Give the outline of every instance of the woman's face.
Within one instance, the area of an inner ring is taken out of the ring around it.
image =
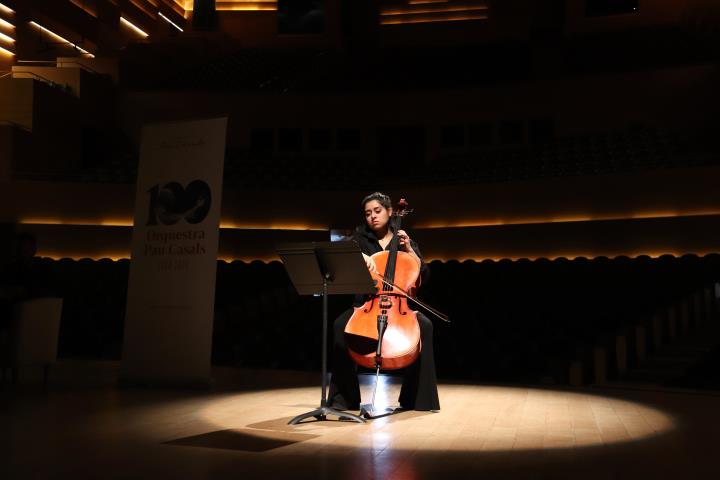
[[[392,213],[392,209],[386,209],[381,203],[376,200],[370,200],[365,205],[365,217],[367,224],[372,231],[380,231],[386,229],[390,217]]]

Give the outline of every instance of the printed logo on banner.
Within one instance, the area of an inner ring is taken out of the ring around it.
[[[212,197],[209,185],[201,180],[193,180],[185,189],[179,182],[171,182],[164,184],[161,189],[158,183],[148,191],[150,197],[147,226],[158,225],[158,220],[164,225],[175,225],[182,217],[187,223],[197,224],[203,221],[210,210]]]
[[[147,191],[149,197],[147,227],[173,226],[182,221],[190,225],[200,224],[207,216],[210,210],[212,202],[211,188],[204,180],[193,180],[185,188],[179,182],[171,181],[162,185],[156,184]],[[146,232],[146,239],[144,254],[148,256],[179,256],[204,254],[207,250],[204,244],[205,230],[200,228],[196,229],[165,231],[159,228],[155,229],[149,228]],[[164,263],[161,268],[165,267]]]

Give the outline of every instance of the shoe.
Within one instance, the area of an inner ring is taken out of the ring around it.
[[[439,408],[423,407],[412,406],[403,404],[400,404],[400,409],[403,410],[425,411],[439,411]]]

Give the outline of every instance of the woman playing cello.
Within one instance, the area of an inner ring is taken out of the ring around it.
[[[375,263],[371,255],[389,249],[392,237],[398,235],[398,249],[410,255],[419,264],[421,276],[427,269],[417,244],[404,230],[393,231],[391,226],[392,206],[390,197],[376,191],[364,198],[361,204],[365,219],[365,223],[357,228],[352,237],[359,247],[370,271],[376,271]],[[433,353],[433,324],[423,313],[417,312],[417,319],[420,329],[420,339],[422,347],[418,359],[404,370],[404,377],[399,400],[402,409],[427,410],[440,410]],[[356,366],[348,353],[344,331],[355,309],[350,308],[339,316],[334,323],[333,362],[329,404],[334,408],[352,410],[359,409],[360,395]],[[365,301],[361,298],[357,298],[354,306],[359,307]]]

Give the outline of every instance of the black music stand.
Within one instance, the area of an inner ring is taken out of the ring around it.
[[[327,405],[327,339],[328,307],[327,295],[332,294],[359,294],[374,293],[377,289],[363,259],[359,248],[353,241],[340,241],[338,242],[311,242],[279,245],[276,249],[282,260],[293,284],[300,295],[322,295],[323,301],[322,360],[322,390],[320,407],[312,411],[294,417],[288,424],[294,425],[307,418],[314,417],[319,420],[325,420],[327,415],[333,415],[362,423],[366,421],[359,416],[332,408]]]

